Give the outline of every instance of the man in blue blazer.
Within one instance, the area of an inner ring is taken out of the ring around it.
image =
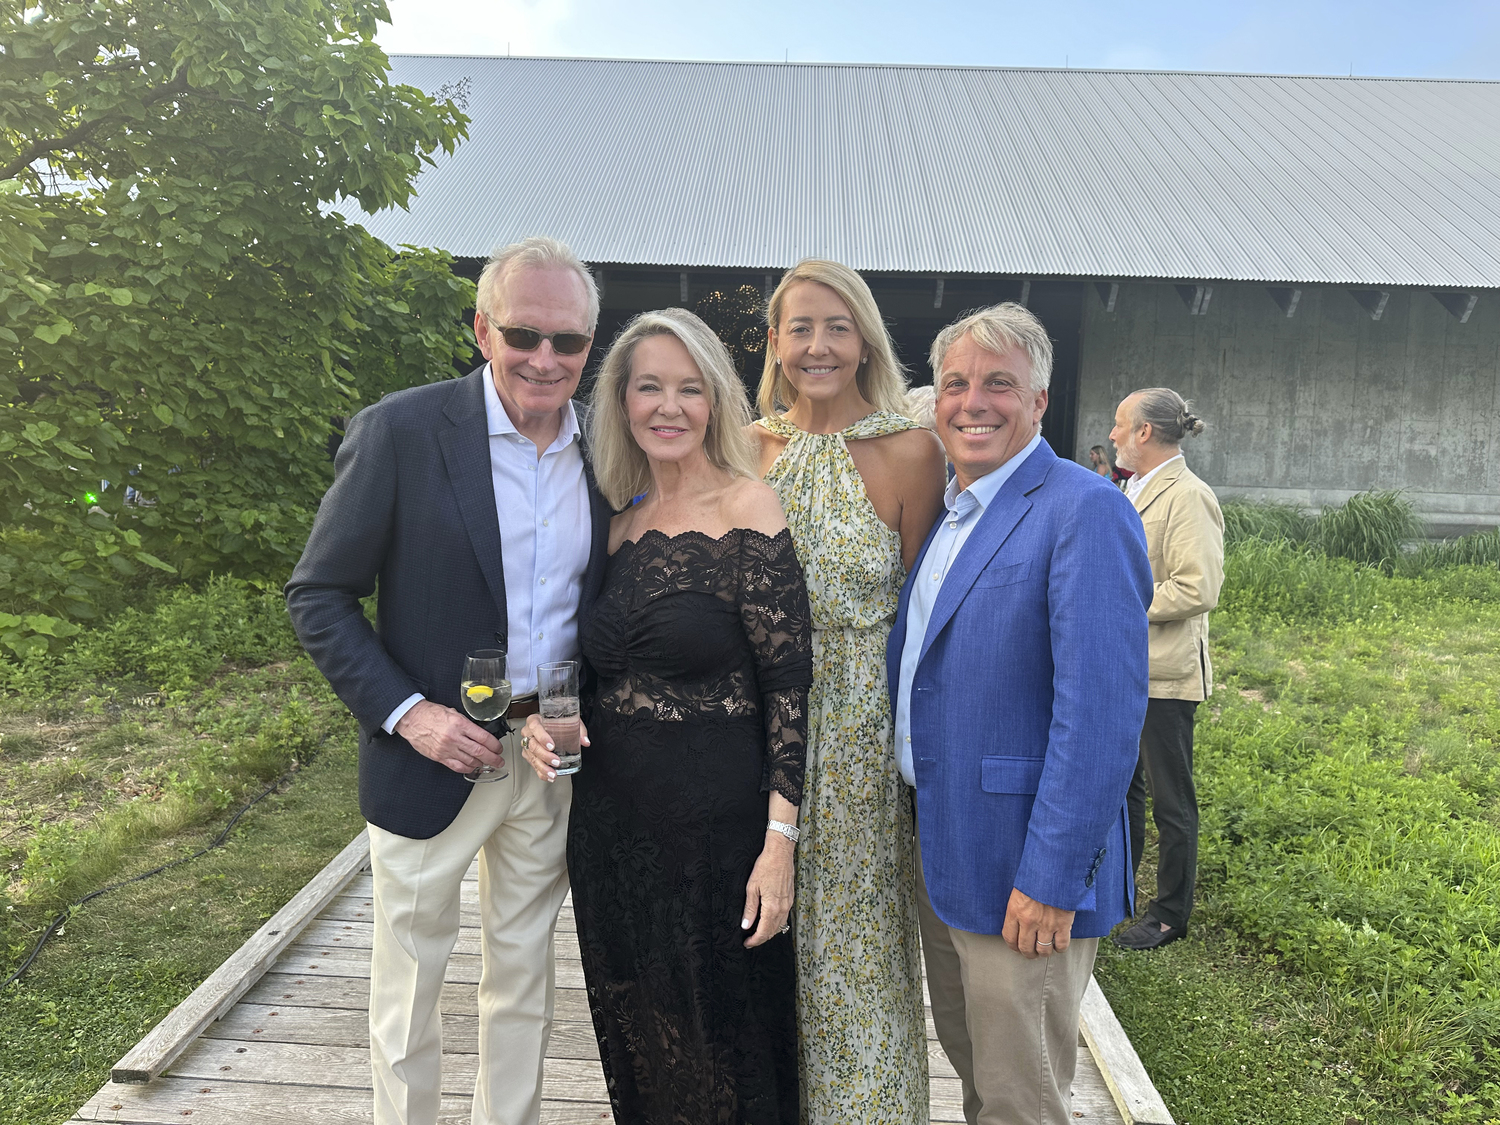
[[[1070,1086],[1076,1063],[1079,1011],[1100,938],[1133,910],[1126,801],[1148,694],[1147,613],[1153,586],[1140,518],[1111,482],[1056,456],[1039,435],[1052,363],[1052,345],[1041,322],[1021,305],[1006,303],[969,315],[944,330],[933,343],[937,430],[956,472],[945,495],[948,510],[934,528],[904,588],[888,650],[900,772],[916,790],[921,930],[937,1034],[962,1081],[969,1125],[1071,1125]],[[1095,657],[1102,643],[1118,657],[1103,677]]]

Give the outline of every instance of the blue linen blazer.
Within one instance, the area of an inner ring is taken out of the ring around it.
[[[932,907],[945,924],[971,933],[1000,934],[1012,887],[1045,904],[1076,912],[1073,937],[1100,937],[1133,911],[1133,881],[1125,798],[1135,768],[1148,694],[1148,609],[1154,592],[1141,521],[1126,497],[1109,481],[1057,456],[1044,441],[1003,485],[953,562],[936,601],[913,680],[910,719],[923,870]],[[912,579],[907,578],[887,652],[888,684],[897,693]],[[920,574],[933,537],[930,533],[912,576]],[[1099,652],[1109,652],[1108,670],[1100,668]]]

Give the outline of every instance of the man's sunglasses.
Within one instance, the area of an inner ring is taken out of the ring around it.
[[[544,339],[550,341],[554,352],[560,355],[574,355],[584,352],[590,345],[593,335],[573,332],[543,333],[530,328],[498,326],[486,312],[485,318],[493,330],[498,331],[508,346],[517,350],[528,352],[535,350]]]

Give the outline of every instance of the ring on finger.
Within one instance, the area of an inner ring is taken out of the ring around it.
[[[1055,943],[1051,941],[1043,942],[1039,940],[1035,943],[1039,946],[1046,947],[1052,947]]]
[[[521,740],[524,749],[529,748],[529,744],[530,738],[529,734],[522,733]]]

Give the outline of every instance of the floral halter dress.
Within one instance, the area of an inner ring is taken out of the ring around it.
[[[803,1121],[813,1125],[926,1125],[929,1115],[927,1053],[916,905],[914,828],[908,794],[897,770],[885,667],[885,648],[905,576],[899,535],[878,518],[846,442],[892,434],[918,425],[899,414],[877,410],[837,434],[809,434],[777,416],[756,423],[788,443],[764,477],[780,498],[807,583],[812,608],[814,681],[811,696],[795,905]]]

